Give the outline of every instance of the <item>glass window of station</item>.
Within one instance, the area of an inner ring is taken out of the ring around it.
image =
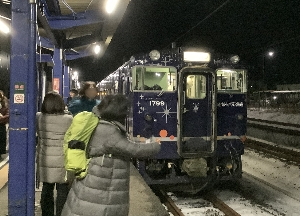
[[[247,91],[246,75],[246,71],[245,70],[237,69],[218,69],[217,72],[217,86],[218,92],[222,92],[241,93],[246,93]]]
[[[186,79],[186,96],[191,99],[204,99],[206,96],[206,77],[202,75],[188,75]]]
[[[173,67],[167,67],[147,66],[145,67],[133,67],[132,70],[132,90],[137,91],[175,91],[177,87],[176,74],[177,70]]]

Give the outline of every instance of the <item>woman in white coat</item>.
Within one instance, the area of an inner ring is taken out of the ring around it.
[[[65,179],[66,171],[64,167],[64,153],[63,146],[64,136],[72,121],[73,117],[64,113],[65,105],[61,96],[53,91],[45,95],[41,110],[41,113],[37,113],[36,119],[38,139],[37,152],[37,176],[42,183],[43,181],[43,186],[41,196],[41,200],[42,216],[60,216],[69,191],[68,184]],[[54,212],[54,187],[56,187],[57,192],[56,205],[56,215]]]

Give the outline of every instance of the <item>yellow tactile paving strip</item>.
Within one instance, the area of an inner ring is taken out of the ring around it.
[[[9,165],[7,162],[5,165],[1,167],[0,172],[0,189],[2,189],[4,187],[8,180],[8,171]]]

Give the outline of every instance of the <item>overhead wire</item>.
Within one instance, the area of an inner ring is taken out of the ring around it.
[[[89,7],[93,1],[94,0],[91,0],[88,5],[87,8],[86,8],[84,13],[86,13]]]
[[[219,6],[213,11],[206,16],[205,18],[200,21],[194,26],[184,33],[178,37],[174,40],[172,40],[176,42],[177,41],[184,36],[194,29],[209,18],[217,12],[231,1],[232,0],[228,0],[226,1]],[[166,48],[172,43],[170,43],[164,48]]]
[[[65,0],[62,0],[62,2],[70,11],[71,9],[71,11],[73,14],[74,17],[76,13],[71,7]]]

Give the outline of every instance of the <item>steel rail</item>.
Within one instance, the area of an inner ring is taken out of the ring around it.
[[[234,210],[221,200],[214,195],[215,194],[210,193],[204,196],[205,199],[213,204],[213,206],[217,208],[225,214],[225,216],[242,216]]]
[[[298,197],[296,197],[290,192],[272,184],[251,174],[244,171],[243,174],[243,176],[250,180],[250,178],[254,179],[254,180],[264,184],[273,189],[280,192],[293,199],[298,201],[299,202],[300,202],[300,198]]]
[[[247,127],[252,127],[264,130],[280,133],[295,136],[300,136],[300,128],[298,127],[283,125],[279,123],[275,124],[267,123],[260,121],[256,121],[248,120],[247,123]]]
[[[298,124],[289,123],[274,121],[260,119],[252,118],[248,118],[246,119],[252,121],[256,122],[260,122],[276,125],[278,125],[291,127],[300,128],[300,125]]]
[[[300,152],[278,146],[276,146],[265,143],[255,140],[248,139],[245,143],[245,147],[247,147],[251,149],[258,150],[276,157],[284,159],[288,161],[293,162],[297,164],[300,164]]]
[[[160,189],[156,190],[155,189],[155,194],[159,197],[162,203],[167,207],[169,212],[170,212],[175,216],[184,216],[184,215],[181,211],[176,205],[172,199],[168,196],[166,192]]]

